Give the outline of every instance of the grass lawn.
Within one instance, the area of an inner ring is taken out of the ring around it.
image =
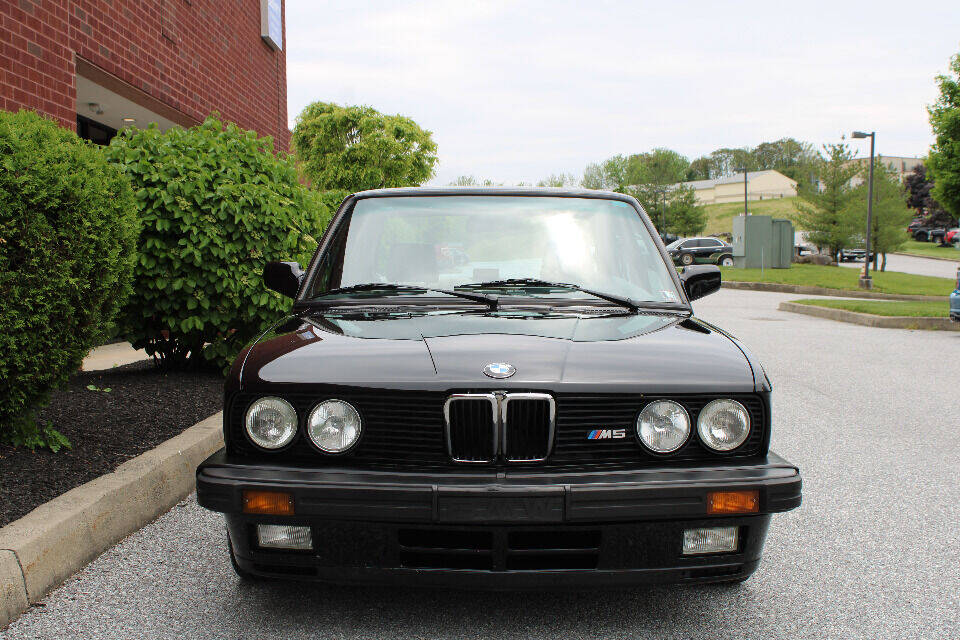
[[[897,251],[919,256],[945,258],[953,260],[960,261],[960,250],[954,248],[942,247],[936,243],[930,242],[921,242],[909,239],[902,248]]]
[[[944,302],[885,301],[879,300],[851,300],[839,299],[835,300],[813,299],[802,299],[791,301],[800,304],[846,310],[854,312],[885,316],[934,317],[948,317],[948,304]]]
[[[845,290],[859,290],[858,283],[860,269],[806,264],[794,264],[790,269],[765,269],[761,278],[761,269],[741,269],[733,267],[721,267],[722,279],[731,281],[764,282],[820,287]],[[924,276],[895,272],[870,272],[875,281],[873,290],[882,293],[939,296],[948,296],[953,290],[956,282],[952,279]]]
[[[708,218],[707,224],[703,235],[710,235],[718,233],[732,231],[732,218],[743,213],[743,201],[736,202],[705,205]],[[749,201],[749,209],[751,213],[759,215],[769,215],[775,218],[787,218],[793,220],[796,213],[795,205],[796,197],[789,198]]]

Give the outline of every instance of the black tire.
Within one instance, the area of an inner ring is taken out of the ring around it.
[[[694,264],[694,258],[692,254],[684,254],[680,256],[680,261],[682,265],[687,266]]]
[[[240,577],[242,581],[251,583],[264,581],[264,579],[248,572],[242,569],[237,562],[232,545],[228,540],[228,547],[231,564],[236,574]]]
[[[734,262],[732,256],[727,254],[728,255],[721,255],[717,263],[721,266],[733,266]]]
[[[924,231],[919,231],[921,232],[916,233],[914,237],[915,240],[922,242],[927,242],[929,237],[928,233]]]

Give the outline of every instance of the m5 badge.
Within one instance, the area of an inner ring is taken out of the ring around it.
[[[587,439],[591,440],[612,439],[622,439],[626,437],[626,429],[599,429],[597,430],[593,430],[588,433]]]

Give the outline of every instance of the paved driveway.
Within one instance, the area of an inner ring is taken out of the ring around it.
[[[906,255],[888,254],[886,271],[897,271],[907,273],[955,279],[960,262],[956,262]],[[840,266],[851,268],[863,269],[863,262],[843,262]],[[960,259],[960,251],[956,252]]]
[[[776,311],[783,294],[724,290],[697,303],[698,314],[744,338],[761,357],[775,386],[773,449],[801,466],[804,476],[804,503],[801,509],[774,517],[761,569],[740,586],[663,587],[607,592],[497,594],[447,591],[347,588],[281,583],[242,585],[229,567],[221,518],[198,508],[192,498],[110,550],[1,634],[1,638],[480,638],[959,638],[960,634],[960,503],[957,386],[960,376],[960,334],[866,328]]]

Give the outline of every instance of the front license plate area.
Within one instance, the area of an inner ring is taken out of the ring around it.
[[[564,520],[564,505],[562,492],[546,495],[511,495],[505,492],[460,492],[439,490],[437,501],[437,520],[441,522],[484,523],[537,523],[560,522]]]

